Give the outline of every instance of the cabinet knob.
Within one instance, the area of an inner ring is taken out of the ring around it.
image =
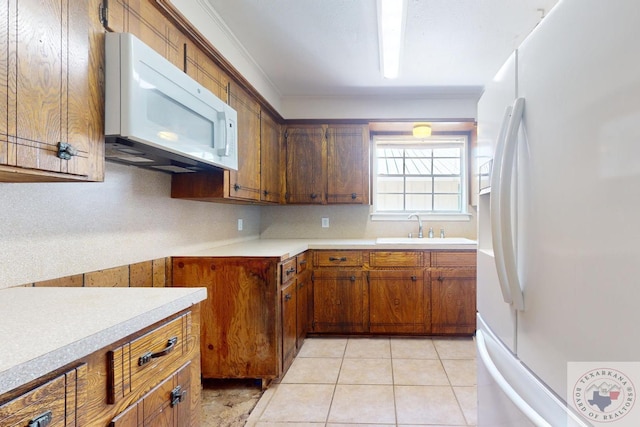
[[[351,199],[354,200],[358,197],[357,196],[356,193],[352,193],[351,195]]]
[[[236,183],[233,187],[235,191],[239,191],[241,187],[240,185]]]
[[[78,154],[78,150],[70,144],[65,142],[59,142],[58,144],[58,148],[57,157],[64,160],[70,160],[73,156],[77,156]]]
[[[268,196],[269,192],[266,190],[263,191],[264,196]]]
[[[292,297],[291,294],[287,293],[289,294],[286,294],[284,298],[286,302],[287,301],[291,300]]]
[[[439,276],[437,279],[438,281],[442,282],[446,279],[442,276]]]
[[[413,275],[412,277],[411,275],[411,280],[413,281],[417,281],[417,276]]]
[[[288,275],[295,272],[296,271],[295,268],[292,267],[292,268],[286,270],[285,273]]]
[[[350,279],[351,282],[355,282],[356,281],[356,277],[355,276],[351,276]]]
[[[319,196],[315,193],[311,193],[310,196],[311,199],[315,199]]]

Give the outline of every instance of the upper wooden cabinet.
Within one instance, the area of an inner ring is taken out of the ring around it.
[[[9,0],[0,6],[0,109],[4,114],[0,115],[0,181],[100,181],[104,179],[103,98],[101,80],[103,64],[103,37],[99,14],[100,0]]]
[[[264,111],[261,111],[260,122],[260,190],[261,201],[272,203],[280,203],[283,198],[281,175],[284,175],[281,170],[282,162],[281,127],[274,118]]]
[[[238,171],[229,171],[229,197],[260,202],[260,105],[252,96],[233,82],[230,84],[229,105],[237,111],[238,117],[237,127],[238,131]]]
[[[335,204],[342,203],[369,204],[369,134],[367,125],[297,125],[286,127],[285,133],[286,155],[286,204]]]
[[[177,27],[171,23],[151,1],[145,0],[104,0],[104,13],[105,18],[104,25],[106,29],[115,32],[127,32],[131,33],[171,62],[177,67],[184,71],[185,57],[184,47],[187,39]]]
[[[220,69],[197,45],[188,39],[185,46],[185,72],[191,77],[223,101],[229,103],[228,89],[229,90],[229,76]]]

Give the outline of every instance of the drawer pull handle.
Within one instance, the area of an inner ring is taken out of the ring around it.
[[[180,403],[184,401],[187,393],[186,390],[182,390],[181,386],[176,386],[171,392],[171,407],[173,407]]]
[[[293,267],[291,268],[286,270],[285,272],[287,275],[295,272],[295,268]]]
[[[302,260],[298,263],[301,265],[305,265],[307,264],[307,260]]]
[[[175,347],[178,341],[178,337],[173,337],[168,340],[166,347],[161,351],[154,353],[148,352],[139,357],[138,366],[143,366],[152,360],[152,359],[161,357],[166,355],[170,353]]]
[[[45,427],[52,423],[53,415],[51,411],[48,411],[44,413],[33,419],[29,421],[27,426],[30,427]]]
[[[347,261],[347,257],[339,257],[341,258],[330,256],[329,259],[329,261],[340,261],[342,262]]]
[[[68,143],[64,142],[59,142],[58,144],[58,148],[57,157],[64,160],[70,160],[73,156],[77,156],[78,155],[78,151],[75,147]]]

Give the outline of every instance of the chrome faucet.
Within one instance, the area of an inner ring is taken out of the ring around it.
[[[413,213],[408,216],[408,219],[413,219],[411,218],[416,217],[418,222],[419,226],[418,238],[423,238],[423,227],[421,219],[419,214],[417,213]]]

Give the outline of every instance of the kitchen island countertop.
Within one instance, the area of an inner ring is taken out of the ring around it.
[[[0,311],[3,319],[0,325],[0,335],[4,344],[0,347],[0,395],[75,361],[206,299],[206,288],[58,288],[16,287],[0,290]]]

